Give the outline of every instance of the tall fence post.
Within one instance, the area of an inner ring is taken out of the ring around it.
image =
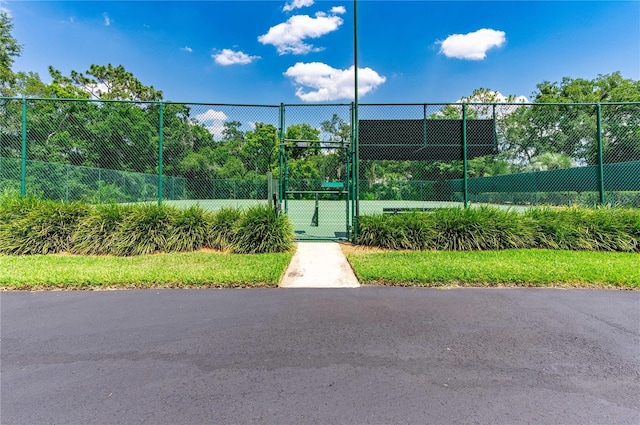
[[[163,104],[161,101],[159,104],[159,139],[158,155],[159,153],[158,162],[158,205],[162,204],[163,196]]]
[[[22,197],[26,196],[26,176],[27,154],[27,103],[26,98],[22,98],[22,115],[21,142],[21,180],[20,193]]]
[[[466,103],[462,103],[462,130],[463,164],[463,197],[464,207],[467,208],[468,204],[468,172],[467,149],[467,107]]]
[[[354,221],[353,217],[355,213],[355,204],[354,187],[357,176],[355,175],[354,156],[353,147],[354,149],[354,137],[353,116],[355,107],[354,106],[354,102],[351,102],[350,107],[350,136],[349,134],[350,141],[349,146],[346,152],[348,165],[347,170],[349,174],[348,178],[351,178],[350,184],[347,185],[348,195],[351,205],[349,221],[348,220],[349,227],[349,231],[346,237],[351,238],[353,231]]]
[[[279,110],[279,124],[280,128],[279,135],[279,177],[278,198],[277,200],[282,206],[284,194],[283,192],[284,178],[284,172],[283,168],[284,164],[284,157],[285,153],[284,146],[284,128],[285,122],[284,111],[285,113],[284,103],[281,103]],[[275,205],[277,206],[279,210],[279,206]]]
[[[358,91],[359,87],[358,78],[358,34],[357,25],[358,21],[357,14],[357,0],[354,0],[353,4],[354,10],[354,28],[353,32],[354,50],[354,112],[353,117],[354,139],[354,172],[355,178],[354,183],[355,207],[353,225],[353,240],[357,245],[359,230],[359,222],[360,210],[359,206],[360,188],[360,175],[359,152],[359,121],[358,110],[359,106]]]
[[[598,158],[598,187],[600,199],[600,205],[605,205],[604,175],[603,160],[602,132],[601,121],[601,104],[597,102],[596,107],[597,129],[597,136]]]

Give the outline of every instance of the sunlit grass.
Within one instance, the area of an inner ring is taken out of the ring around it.
[[[485,251],[426,251],[418,252],[402,251],[374,253],[356,250],[346,255],[362,284],[375,284],[437,286],[457,285],[466,286],[598,286],[640,289],[640,254],[634,253],[602,252],[527,249],[519,250]]]
[[[129,257],[52,255],[8,256],[0,255],[0,287],[7,289],[85,289],[147,287],[215,287],[276,286],[292,256],[292,252],[272,254],[257,254],[251,255],[195,252],[184,253],[159,254]]]

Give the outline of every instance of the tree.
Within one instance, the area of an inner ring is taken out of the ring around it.
[[[285,138],[288,142],[290,147],[289,152],[290,158],[297,159],[307,158],[311,156],[319,154],[320,141],[319,136],[321,131],[306,123],[302,123],[289,126],[285,132]],[[305,147],[300,147],[297,143],[303,143]]]
[[[596,117],[595,105],[562,105],[577,102],[593,103],[608,102],[640,102],[640,81],[623,78],[619,71],[612,74],[600,75],[593,80],[565,78],[559,83],[544,82],[537,85],[537,92],[534,92],[534,102],[541,107],[531,108],[523,114],[519,123],[530,139],[537,139],[535,152],[531,152],[530,158],[546,151],[565,154],[573,158],[576,163],[596,164],[598,160]],[[601,110],[604,162],[617,162],[640,160],[640,144],[638,137],[640,133],[640,113],[637,107],[626,105],[603,105]],[[545,103],[560,103],[556,106],[544,106]]]
[[[241,155],[247,171],[253,171],[259,175],[264,175],[275,167],[277,156],[277,128],[271,124],[255,123],[255,129],[251,131],[247,131],[245,135],[246,141],[242,148]]]
[[[52,67],[49,67],[50,74],[53,79],[53,84],[62,87],[68,87],[75,88],[76,95],[82,98],[82,93],[86,93],[91,96],[98,99],[121,100],[157,101],[162,100],[162,92],[153,88],[153,86],[146,86],[139,81],[133,74],[129,72],[121,64],[115,67],[110,64],[104,65],[100,65],[92,64],[85,73],[75,71],[71,71],[70,76],[63,76],[60,71]]]
[[[5,96],[9,96],[13,95],[12,85],[15,84],[16,76],[12,69],[15,57],[19,57],[23,47],[17,43],[16,39],[12,36],[11,32],[13,28],[12,18],[5,12],[0,12],[0,95]]]
[[[574,165],[572,158],[565,154],[549,152],[544,152],[533,159],[527,167],[525,167],[525,170],[530,171],[541,171],[557,169],[564,169],[573,167]]]

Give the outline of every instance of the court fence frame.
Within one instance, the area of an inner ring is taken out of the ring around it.
[[[315,200],[313,214],[317,223],[320,202],[339,199],[344,205],[339,232],[325,238],[357,238],[357,215],[361,201],[395,201],[398,210],[416,202],[451,203],[466,207],[477,203],[509,206],[552,205],[623,206],[640,207],[640,102],[586,103],[444,103],[370,104],[361,103],[257,105],[80,99],[0,98],[0,190],[68,201],[83,199],[92,202],[154,202],[217,199],[267,199],[269,195],[267,172],[277,177],[278,209],[288,214],[290,199]],[[223,143],[229,154],[225,163],[212,165],[208,162]],[[243,172],[242,177],[226,175],[234,166]]]

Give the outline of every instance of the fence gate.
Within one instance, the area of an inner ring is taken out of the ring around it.
[[[283,139],[280,148],[280,197],[282,210],[286,213],[293,225],[296,240],[346,240],[350,238],[351,227],[352,193],[351,165],[352,157],[349,143],[329,141]],[[299,178],[303,174],[320,174],[320,178]]]

